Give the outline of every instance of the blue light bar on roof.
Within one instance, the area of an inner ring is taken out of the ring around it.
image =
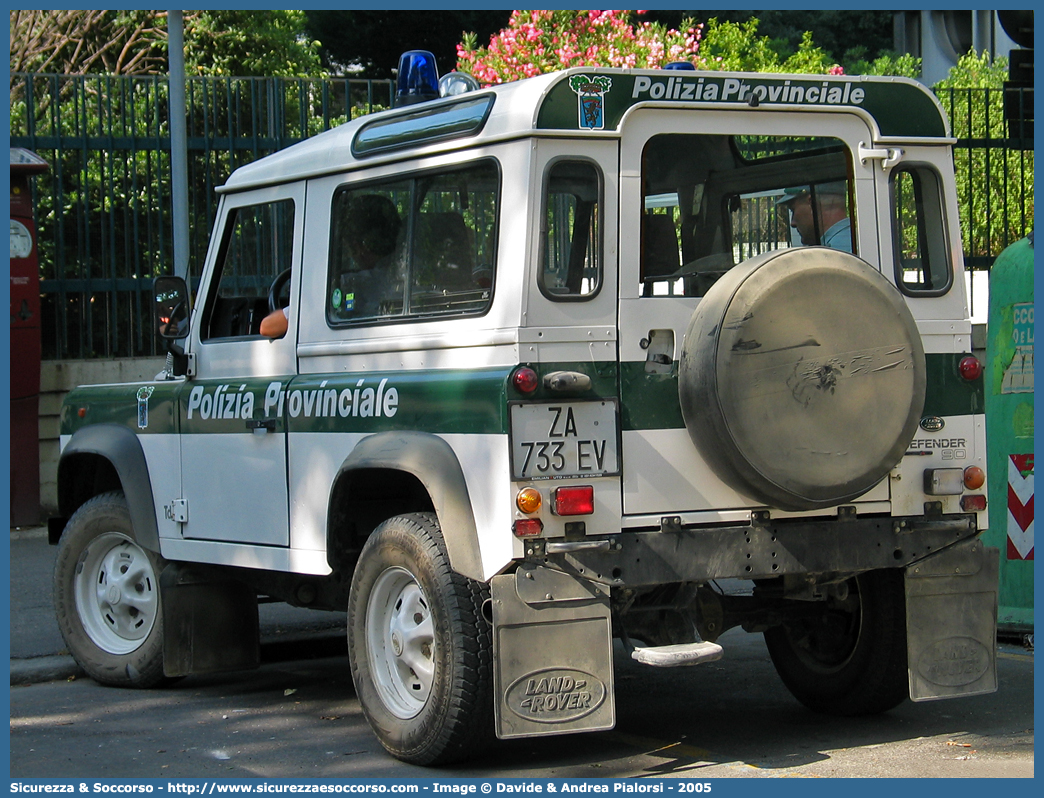
[[[438,73],[434,56],[430,51],[414,50],[403,53],[400,58],[397,76],[395,106],[400,107],[439,98]]]

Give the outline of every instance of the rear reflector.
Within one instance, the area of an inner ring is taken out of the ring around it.
[[[976,512],[985,511],[987,504],[986,495],[975,494],[963,496],[961,500],[961,507],[964,512]]]
[[[514,522],[512,530],[516,537],[532,537],[540,535],[543,529],[543,525],[540,519],[531,518],[529,519],[519,519]]]
[[[593,491],[593,486],[578,486],[576,487],[561,487],[553,491],[554,511],[557,516],[572,516],[593,514],[594,510]]]

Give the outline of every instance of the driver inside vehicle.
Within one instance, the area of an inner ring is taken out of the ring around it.
[[[398,249],[401,221],[394,203],[387,196],[368,194],[351,198],[347,213],[339,224],[335,214],[335,240],[340,240],[350,260],[350,270],[339,279],[342,284],[334,287],[329,298],[331,314],[340,317],[358,318],[379,315],[384,307],[395,299],[397,292],[395,281],[398,276],[394,254]],[[292,305],[271,312],[261,321],[260,334],[270,338],[281,338],[286,334],[291,316]]]
[[[351,320],[388,315],[402,308],[403,282],[400,237],[403,225],[395,204],[389,197],[380,194],[342,195],[336,198],[333,213],[334,240],[340,243],[339,252],[331,251],[331,259],[339,269],[335,268],[332,274],[340,273],[333,280],[328,297],[328,315],[331,321]]]

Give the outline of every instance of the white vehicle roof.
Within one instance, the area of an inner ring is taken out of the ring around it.
[[[948,121],[936,97],[921,84],[905,78],[887,77],[737,73],[702,71],[574,68],[464,94],[364,116],[237,169],[219,190],[223,193],[314,177],[387,161],[496,141],[535,135],[618,136],[621,121],[630,109],[641,106],[716,109],[735,108],[858,112],[869,120],[877,141],[921,139],[936,143],[951,142]]]

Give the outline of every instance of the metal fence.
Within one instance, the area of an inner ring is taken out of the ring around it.
[[[30,148],[50,163],[51,169],[34,180],[41,276],[42,343],[44,360],[148,356],[160,351],[151,318],[152,277],[173,272],[168,84],[165,77],[71,76],[15,73],[11,77],[11,146]],[[346,79],[233,78],[194,77],[187,80],[190,270],[198,277],[216,210],[214,186],[222,184],[235,168],[335,126],[354,116],[392,106],[393,82]]]
[[[164,77],[71,76],[11,74],[11,145],[31,149],[51,163],[51,170],[34,180],[41,272],[43,358],[72,359],[148,356],[160,351],[151,320],[152,277],[173,271],[168,86]],[[196,77],[187,80],[189,173],[190,273],[198,277],[216,208],[213,187],[224,182],[235,168],[355,117],[391,105],[394,88],[392,82],[345,79],[228,78]],[[1004,247],[1024,236],[1033,225],[1033,155],[1030,142],[1008,140],[1002,115],[1002,90],[954,89],[939,93],[959,141],[954,152],[966,263],[975,269],[987,269]]]

